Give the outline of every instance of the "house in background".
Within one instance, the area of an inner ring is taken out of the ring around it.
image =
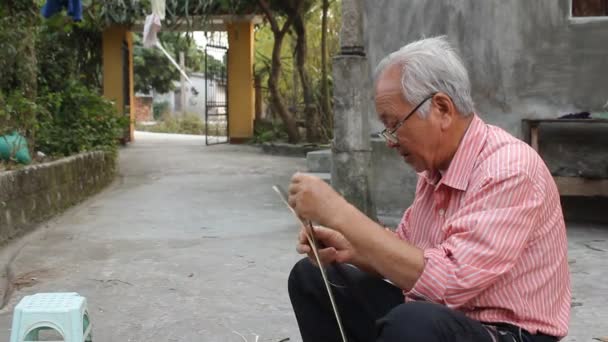
[[[342,140],[341,144],[335,143],[327,153],[333,157],[332,185],[344,194],[364,194],[348,198],[354,204],[360,198],[366,199],[361,206],[380,217],[399,217],[413,201],[418,177],[376,133],[384,128],[373,107],[373,71],[381,60],[390,53],[419,38],[446,35],[461,56],[469,72],[476,112],[487,122],[500,127],[519,137],[525,137],[524,122],[532,120],[554,120],[543,124],[538,150],[554,176],[564,200],[580,203],[579,208],[600,207],[588,200],[600,192],[608,193],[608,135],[599,122],[567,123],[555,119],[565,114],[583,112],[599,115],[608,99],[608,43],[608,2],[601,0],[523,0],[501,1],[449,0],[427,1],[423,0],[384,0],[380,2],[356,0],[341,2],[345,14],[341,39],[342,55],[334,59],[334,92],[337,114],[334,141]],[[585,210],[586,218],[596,217],[591,210]]]
[[[204,73],[191,73],[188,75],[193,85],[186,83],[186,92],[184,97],[181,96],[181,91],[180,82],[174,82],[174,90],[166,93],[154,93],[151,95],[141,95],[137,94],[135,98],[144,98],[148,96],[152,98],[154,104],[167,103],[167,110],[170,115],[174,117],[178,117],[188,115],[196,115],[205,121],[205,113],[207,109],[206,102],[215,102],[214,99],[219,99],[216,101],[222,101],[226,98],[226,84],[214,79],[205,79]],[[209,112],[215,114],[224,114],[216,112],[221,109],[209,107]],[[194,88],[196,92],[192,90]]]

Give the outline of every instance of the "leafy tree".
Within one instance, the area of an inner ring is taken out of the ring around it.
[[[165,93],[174,89],[173,82],[180,79],[179,72],[169,61],[165,55],[161,51],[156,48],[144,48],[139,36],[135,34],[134,43],[133,65],[134,69],[134,85],[135,91],[146,93],[153,91],[160,93]]]
[[[340,2],[333,0],[327,1],[327,9],[324,10],[323,2],[319,0],[313,2],[310,8],[303,16],[306,28],[306,50],[304,68],[308,76],[309,87],[312,92],[312,102],[308,94],[308,102],[305,101],[304,92],[305,87],[301,85],[301,78],[296,59],[297,55],[288,49],[283,49],[280,54],[281,67],[283,72],[278,81],[279,92],[286,98],[293,99],[290,111],[294,112],[298,111],[306,113],[308,104],[308,109],[314,108],[320,115],[320,124],[318,133],[322,141],[331,140],[333,123],[331,80],[331,63],[328,63],[329,58],[339,50],[339,41],[338,32],[340,28]],[[271,60],[274,42],[274,37],[268,24],[256,28],[256,75],[263,82],[269,77],[271,66]],[[297,33],[292,29],[289,34],[284,37],[284,44],[297,51]],[[309,116],[305,116],[307,126],[310,126]],[[284,17],[279,17],[278,21],[285,20]],[[295,77],[290,77],[293,72]]]
[[[289,31],[295,18],[293,16],[289,17],[280,25],[275,14],[271,8],[269,2],[265,0],[257,0],[264,13],[269,23],[274,39],[270,69],[270,74],[268,80],[268,86],[270,93],[270,99],[272,107],[280,116],[285,126],[289,141],[293,143],[300,141],[300,137],[294,116],[285,105],[283,97],[280,92],[278,86],[282,71],[281,52],[285,36]],[[274,5],[280,4],[280,0],[277,0]],[[296,5],[296,11],[300,6],[300,4]]]
[[[36,41],[37,26],[39,22],[36,0],[3,0],[0,4],[0,122],[0,135],[9,130],[19,130],[29,138],[32,146],[35,139],[37,108],[35,102],[37,96]],[[6,102],[3,98],[2,93],[7,94]]]
[[[152,90],[159,93],[165,93],[174,89],[174,82],[180,79],[179,71],[175,67],[159,49],[154,47],[150,48],[143,47],[140,35],[135,35],[134,44],[134,72],[135,82],[134,86],[136,91],[141,92],[148,93]],[[217,78],[221,75],[225,75],[226,69],[225,63],[221,62],[211,55],[206,56],[205,52],[199,48],[191,37],[187,34],[172,32],[160,32],[159,39],[169,54],[177,61],[179,60],[179,52],[183,50],[185,57],[186,71],[191,72],[205,72],[205,63],[208,63],[207,69],[209,78]]]
[[[329,105],[327,104],[328,92],[324,91],[325,103],[322,107],[323,121],[319,116],[317,91],[315,91],[319,78],[314,76],[321,68],[311,69],[308,65],[308,45],[309,15],[319,0],[168,0],[167,5],[167,16],[165,23],[167,27],[180,23],[190,27],[194,20],[206,20],[207,16],[213,14],[240,14],[263,13],[273,35],[272,52],[268,57],[269,63],[267,84],[270,94],[270,104],[273,109],[281,118],[291,142],[299,141],[300,137],[296,123],[296,111],[286,107],[285,98],[280,89],[283,82],[282,77],[283,69],[282,48],[289,35],[293,33],[295,38],[295,60],[294,67],[297,71],[301,85],[303,102],[307,126],[307,140],[318,141],[322,135],[321,122],[330,123]],[[133,23],[139,12],[146,12],[149,8],[149,2],[143,1],[105,0],[103,8],[103,17],[105,21],[126,24]],[[296,83],[292,82],[292,89],[299,93]],[[323,78],[327,84],[329,78],[326,74]],[[317,49],[314,54],[322,55]],[[324,136],[328,136],[326,129]]]

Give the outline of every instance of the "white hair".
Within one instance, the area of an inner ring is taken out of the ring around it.
[[[374,78],[376,82],[386,68],[396,64],[401,66],[401,85],[404,98],[410,105],[416,105],[432,94],[438,92],[446,93],[452,100],[457,110],[464,116],[471,115],[474,111],[474,104],[471,97],[470,82],[468,73],[462,61],[448,41],[446,36],[439,36],[413,42],[390,54],[379,63],[374,73]],[[428,102],[421,106],[419,113],[423,117],[427,116],[430,106]]]

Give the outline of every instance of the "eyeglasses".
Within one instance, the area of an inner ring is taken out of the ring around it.
[[[413,108],[413,110],[397,123],[390,131],[386,128],[378,134],[381,137],[387,142],[394,143],[394,144],[398,143],[398,139],[395,134],[398,129],[403,125],[405,121],[415,113],[425,102],[437,94],[433,93],[421,101],[417,106]]]

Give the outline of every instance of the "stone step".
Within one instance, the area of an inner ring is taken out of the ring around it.
[[[307,168],[309,172],[326,173],[331,172],[332,158],[331,149],[322,150],[309,152],[308,152],[306,156],[307,162]]]
[[[322,179],[323,180],[327,183],[331,185],[331,174],[327,172],[328,173],[320,172],[307,172],[306,174],[310,175],[315,176]]]

